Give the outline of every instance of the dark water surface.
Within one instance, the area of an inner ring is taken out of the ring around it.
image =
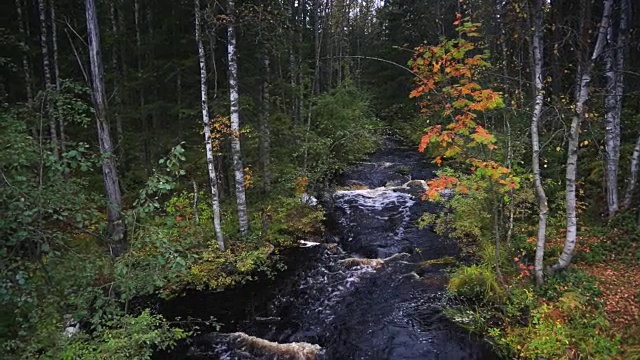
[[[348,172],[338,181],[348,190],[336,191],[325,202],[331,230],[326,243],[307,248],[294,249],[283,254],[288,269],[272,279],[264,279],[230,290],[218,293],[193,292],[163,305],[161,311],[169,318],[192,316],[198,318],[214,317],[224,324],[217,332],[210,332],[185,341],[169,354],[158,354],[157,358],[190,359],[433,359],[495,359],[483,343],[449,321],[442,312],[446,306],[444,294],[446,277],[441,267],[424,265],[424,261],[458,254],[457,246],[426,229],[420,230],[415,227],[415,220],[426,211],[438,211],[437,207],[420,199],[420,182],[406,183],[412,179],[428,179],[434,175],[420,153],[389,142],[367,162]]]

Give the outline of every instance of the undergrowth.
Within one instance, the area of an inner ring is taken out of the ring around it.
[[[592,265],[610,264],[614,260],[630,270],[637,265],[637,235],[630,231],[632,222],[624,219],[617,219],[602,230],[596,226],[584,231],[578,240],[580,245],[576,263],[569,269],[546,277],[545,285],[537,289],[534,284],[532,268],[535,242],[526,229],[536,229],[524,223],[516,224],[510,243],[501,242],[500,252],[496,251],[494,215],[478,216],[473,213],[492,214],[492,201],[504,201],[509,199],[495,197],[490,191],[490,187],[481,187],[476,181],[475,194],[457,194],[438,200],[443,209],[439,213],[426,215],[421,218],[420,225],[433,227],[437,232],[458,238],[465,254],[469,254],[470,264],[462,265],[451,273],[448,288],[454,305],[445,311],[453,321],[470,330],[484,336],[500,357],[511,359],[634,359],[638,352],[638,337],[616,325],[624,315],[615,315],[615,293],[606,286],[618,278],[625,278],[625,274],[609,273],[612,269],[594,271]],[[560,254],[561,242],[551,238],[546,255],[549,263]],[[618,294],[617,303],[629,304],[631,293],[617,284],[615,289],[630,294],[623,299]],[[633,316],[626,316],[627,328],[638,329],[633,324]],[[563,234],[559,229],[551,229],[550,234]],[[627,306],[619,312],[635,312]],[[459,179],[465,179],[465,175],[457,174]],[[550,224],[562,222],[551,219]],[[515,201],[528,201],[514,197]]]

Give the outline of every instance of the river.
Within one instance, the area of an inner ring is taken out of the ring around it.
[[[456,242],[438,236],[428,229],[418,229],[414,222],[424,211],[437,212],[439,207],[420,199],[422,183],[414,180],[433,178],[432,168],[414,148],[404,148],[388,139],[381,150],[339,178],[338,189],[322,201],[327,213],[329,233],[324,244],[286,251],[283,256],[287,269],[271,279],[263,279],[223,292],[195,292],[165,304],[161,311],[170,318],[214,317],[223,324],[215,333],[211,329],[180,344],[175,350],[161,358],[186,359],[407,359],[495,359],[484,343],[447,319],[443,312],[447,305],[445,293],[447,279],[444,265],[426,265],[424,261],[458,255]]]

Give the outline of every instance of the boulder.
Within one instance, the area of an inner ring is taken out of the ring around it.
[[[300,200],[301,203],[304,204],[311,206],[317,206],[319,202],[318,203],[318,199],[313,196],[308,194],[309,193],[305,193],[301,195]]]

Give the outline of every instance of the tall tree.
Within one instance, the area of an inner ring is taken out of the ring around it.
[[[50,0],[50,15],[51,19],[52,39],[53,61],[53,66],[55,82],[55,88],[58,93],[61,88],[61,82],[59,66],[58,45],[57,32],[56,15],[55,4],[55,0]],[[59,119],[54,119],[55,122],[57,120],[59,128],[59,146],[62,152],[66,152],[65,133],[65,119],[61,117],[57,118]]]
[[[606,89],[605,106],[606,110],[605,121],[605,185],[609,219],[613,217],[619,209],[618,186],[618,176],[621,135],[620,128],[622,108],[622,98],[624,87],[624,69],[626,41],[627,13],[628,5],[626,0],[619,0],[619,22],[618,29],[614,29],[614,26],[609,26],[607,33],[607,45],[604,53],[605,65]]]
[[[201,15],[200,0],[194,0],[195,18],[195,35],[198,48],[198,54],[200,73],[201,107],[204,129],[206,154],[211,194],[214,230],[219,248],[224,251],[225,247],[224,238],[221,226],[220,203],[219,198],[217,176],[215,166],[211,133],[211,128],[208,104],[208,94],[207,75],[205,54],[201,32]],[[196,183],[194,181],[194,188]]]
[[[235,192],[240,233],[244,236],[248,234],[248,220],[245,191],[245,183],[240,140],[240,122],[238,80],[238,69],[235,21],[235,9],[234,0],[228,0],[227,15],[227,28],[228,42],[227,46],[228,66],[228,76],[230,103],[231,137],[231,149],[233,162],[235,181]]]
[[[121,193],[116,165],[107,117],[107,107],[104,84],[104,78],[99,29],[95,0],[86,0],[85,5],[88,39],[88,46],[90,58],[90,69],[94,112],[96,119],[100,151],[103,157],[102,168],[107,204],[108,233],[111,243],[111,251],[114,256],[120,255],[126,248],[126,232],[125,223],[121,212],[122,206]]]
[[[574,111],[570,128],[567,150],[565,194],[566,208],[566,236],[563,250],[556,264],[551,267],[552,272],[568,267],[571,262],[576,243],[577,232],[576,189],[576,180],[578,168],[578,157],[579,139],[581,124],[586,116],[587,110],[585,105],[590,96],[589,88],[595,63],[601,54],[605,45],[606,37],[610,23],[613,5],[613,0],[604,0],[604,8],[597,34],[597,39],[590,56],[581,56],[577,77]],[[588,25],[589,19],[582,16],[581,20],[583,24],[584,33],[588,35]],[[583,3],[583,7],[591,5]]]
[[[296,91],[298,84],[298,67],[297,65],[298,61],[296,55],[296,44],[300,45],[297,40],[297,33],[302,31],[298,30],[297,17],[297,12],[295,9],[296,0],[283,0],[286,2],[289,25],[289,29],[288,36],[290,37],[289,46],[289,72],[291,111],[291,119],[293,124],[299,124],[300,120],[300,109],[299,98]]]
[[[116,146],[118,153],[121,175],[123,178],[125,176],[124,155],[124,147],[123,140],[124,134],[121,114],[123,102],[121,92],[123,87],[122,84],[124,76],[124,62],[121,58],[122,54],[118,49],[122,46],[121,39],[122,35],[120,30],[123,30],[119,24],[122,20],[122,15],[119,8],[117,15],[115,0],[109,1],[109,16],[111,24],[111,32],[115,39],[114,43],[111,50],[111,63],[113,71],[117,74],[114,80],[113,89],[115,104],[115,108],[112,113],[115,119],[116,139]],[[122,67],[119,63],[119,54],[122,62]]]
[[[260,139],[260,158],[262,166],[262,179],[264,192],[268,194],[271,190],[271,167],[270,162],[271,150],[270,152],[271,144],[269,120],[271,110],[270,101],[270,83],[271,79],[270,62],[270,57],[265,49],[265,53],[261,55],[262,66],[264,70],[263,79],[261,87],[261,109],[259,121]]]
[[[542,67],[543,63],[544,44],[543,39],[543,23],[544,11],[543,0],[533,0],[534,5],[531,13],[531,17],[533,21],[531,40],[531,53],[533,68],[534,105],[531,123],[532,159],[532,165],[534,184],[538,205],[538,230],[535,259],[535,276],[537,285],[540,286],[544,283],[544,270],[543,265],[545,244],[546,240],[546,224],[548,208],[546,195],[541,178],[540,157],[541,147],[540,149],[539,128],[544,98],[543,83],[543,71]]]
[[[20,40],[22,47],[21,51],[22,59],[22,67],[25,85],[27,100],[27,104],[30,105],[33,103],[32,80],[31,79],[31,70],[29,62],[28,49],[28,37],[26,33],[23,13],[22,0],[15,0],[16,11],[17,13],[18,28]]]
[[[48,28],[46,20],[46,7],[45,0],[38,0],[38,6],[40,25],[40,41],[42,57],[45,86],[46,92],[45,99],[46,105],[45,107],[49,123],[49,131],[54,157],[59,158],[59,148],[57,132],[55,119],[53,115],[52,106],[50,99],[51,94],[54,88],[53,80],[51,75],[49,51],[48,38]]]
[[[139,113],[143,131],[142,142],[142,156],[146,168],[150,171],[150,163],[151,163],[149,147],[148,130],[146,115],[146,102],[143,71],[143,57],[141,28],[140,9],[140,0],[134,0],[134,20],[136,44],[136,55],[137,75],[139,82],[138,92],[139,98]]]

